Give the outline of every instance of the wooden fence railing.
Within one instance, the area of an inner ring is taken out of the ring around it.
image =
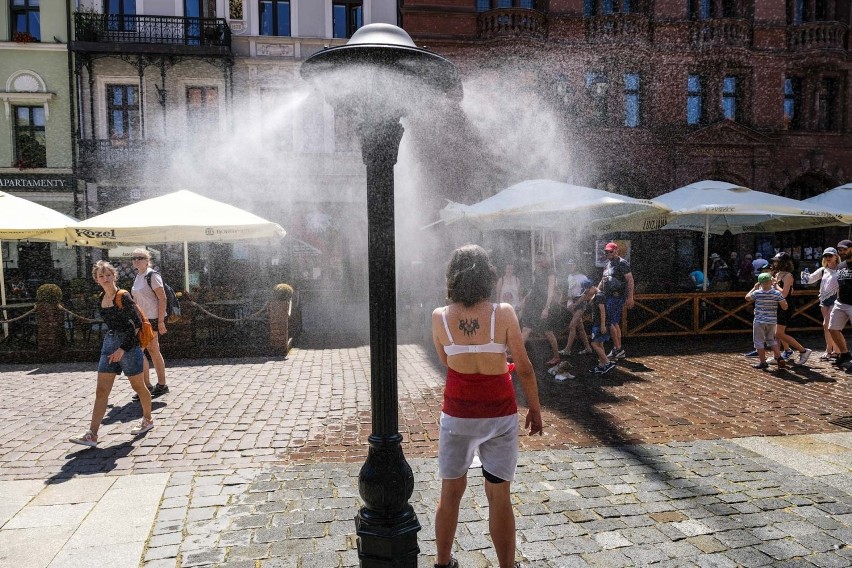
[[[725,292],[697,292],[662,294],[636,294],[634,309],[624,311],[622,319],[622,331],[624,336],[675,336],[735,333],[752,333],[752,305],[744,300],[745,291]],[[789,326],[789,330],[818,330],[822,328],[822,317],[818,304],[818,292],[814,290],[794,290],[792,295],[794,306],[794,316]]]

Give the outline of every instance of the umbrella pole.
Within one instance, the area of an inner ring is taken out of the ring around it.
[[[532,228],[530,231],[531,257],[531,269],[534,274],[535,271],[535,257],[536,253],[535,248],[535,232]]]
[[[709,214],[705,214],[704,246],[703,259],[704,274],[703,287],[703,291],[707,292],[708,278],[709,280],[708,267],[708,259],[709,237]]]
[[[190,288],[189,287],[189,273],[188,250],[188,242],[184,240],[183,245],[184,273],[184,291],[188,293]]]
[[[5,282],[4,267],[2,247],[2,241],[0,241],[0,305],[6,306],[6,297]],[[3,323],[3,331],[4,337],[8,337],[9,334],[8,323]],[[5,308],[2,312],[2,316],[3,320],[9,319]]]

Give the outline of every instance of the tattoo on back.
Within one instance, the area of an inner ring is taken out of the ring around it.
[[[469,321],[465,319],[460,320],[459,326],[459,330],[463,331],[466,336],[474,335],[480,326],[478,320],[474,318]]]

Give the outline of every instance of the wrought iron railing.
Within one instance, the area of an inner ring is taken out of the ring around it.
[[[587,40],[594,43],[643,43],[648,41],[650,25],[649,18],[646,14],[630,13],[617,13],[593,16],[587,19]]]
[[[788,32],[789,49],[797,51],[828,49],[845,49],[847,26],[839,22],[809,22],[789,27]]]
[[[547,19],[545,14],[536,10],[523,8],[505,8],[491,10],[480,13],[478,17],[478,29],[479,37],[483,39],[490,39],[502,37],[528,37],[540,39],[547,36]]]
[[[107,43],[126,43],[195,46],[231,48],[231,31],[224,19],[220,18],[177,17],[169,16],[129,15],[87,13],[78,13],[73,16],[76,42]]]
[[[140,166],[148,149],[148,145],[145,140],[128,140],[124,139],[112,140],[83,139],[78,141],[80,165],[84,171],[90,171],[101,168],[107,168],[111,169]]]
[[[717,18],[693,22],[690,31],[690,44],[694,47],[748,47],[752,40],[752,26],[748,20],[736,18]]]

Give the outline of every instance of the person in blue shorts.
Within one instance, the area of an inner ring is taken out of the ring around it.
[[[620,326],[623,308],[631,309],[634,305],[634,280],[629,263],[619,255],[618,243],[610,242],[603,248],[607,259],[602,278],[598,287],[605,295],[607,302],[607,321],[612,339],[613,347],[607,357],[610,361],[627,357],[622,346],[621,330]]]
[[[586,294],[592,295],[593,324],[591,335],[591,345],[593,350],[597,356],[599,364],[589,371],[594,374],[604,374],[615,367],[615,363],[609,360],[605,351],[604,343],[611,340],[609,329],[609,316],[607,310],[607,301],[604,293],[594,286],[590,286]]]
[[[131,430],[132,435],[140,435],[152,429],[154,425],[151,413],[152,407],[151,394],[145,386],[143,376],[143,354],[136,335],[136,330],[143,325],[129,292],[122,295],[120,309],[115,301],[117,295],[120,291],[116,284],[117,270],[107,261],[98,261],[93,268],[92,273],[93,278],[103,289],[100,299],[100,314],[108,329],[104,337],[98,366],[96,396],[89,430],[83,436],[71,438],[70,442],[94,448],[98,443],[98,431],[107,408],[108,398],[117,375],[123,372],[128,378],[131,386],[140,398],[143,417],[139,426]]]

